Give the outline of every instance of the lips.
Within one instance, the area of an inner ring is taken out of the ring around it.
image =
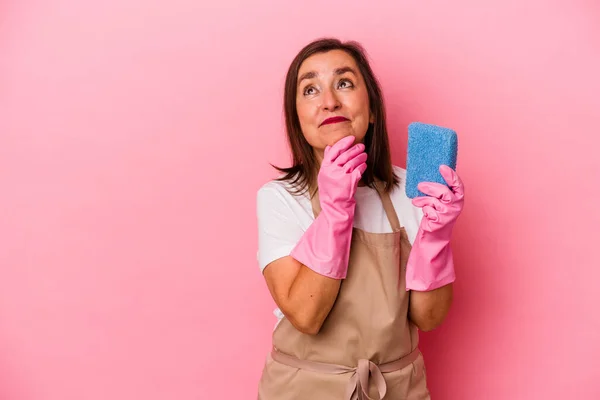
[[[346,118],[341,116],[337,116],[335,117],[331,117],[326,119],[322,122],[320,126],[336,123],[348,121],[350,120]]]

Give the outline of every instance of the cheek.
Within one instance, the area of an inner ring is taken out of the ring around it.
[[[353,128],[355,133],[355,135],[358,141],[362,141],[366,135],[368,128],[368,120],[362,120],[356,124]]]
[[[303,104],[297,102],[296,106],[296,110],[298,117],[299,122],[302,133],[305,139],[310,145],[314,147],[317,145],[316,140],[316,129],[314,126],[313,121],[315,120],[311,105]]]
[[[296,105],[296,109],[300,124],[304,126],[309,124],[310,120],[310,108],[305,104],[301,104],[297,103]]]
[[[317,113],[315,113],[315,107],[310,104],[298,104],[297,102],[296,108],[299,121],[300,125],[305,136],[310,136],[314,135],[317,128]]]
[[[362,139],[365,136],[369,126],[370,113],[368,99],[360,102],[360,106],[358,107],[356,115],[359,117],[355,119],[354,128],[358,139]]]
[[[371,117],[371,112],[369,108],[369,98],[365,92],[359,103],[359,108],[357,111],[360,116],[358,120],[359,126],[355,127],[360,129],[361,134],[366,132],[369,127],[369,120]]]

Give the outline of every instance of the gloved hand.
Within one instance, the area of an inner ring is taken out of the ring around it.
[[[317,180],[321,206],[322,210],[303,235],[291,253],[292,257],[319,274],[337,279],[344,279],[347,273],[349,254],[352,235],[353,222],[356,203],[354,197],[358,183],[366,169],[366,162],[367,156],[364,145],[360,143],[352,146],[355,140],[355,136],[348,136],[338,141],[332,146],[326,147]]]
[[[429,291],[441,287],[454,281],[455,275],[452,251],[450,245],[451,234],[455,223],[463,208],[464,200],[464,185],[454,170],[447,166],[441,165],[439,170],[448,186],[442,184],[430,182],[423,182],[418,185],[418,189],[429,196],[417,197],[412,201],[415,206],[422,207],[424,215],[408,259],[406,270],[406,290]]]

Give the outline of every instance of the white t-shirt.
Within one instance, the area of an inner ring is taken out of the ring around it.
[[[258,245],[257,259],[261,272],[270,263],[278,259],[289,255],[297,243],[314,219],[311,203],[307,193],[300,195],[293,195],[285,188],[291,188],[287,182],[273,180],[266,183],[257,192]],[[354,227],[371,233],[387,233],[392,231],[379,196],[376,190],[366,186],[357,187],[355,196],[356,204],[354,220]],[[415,207],[405,193],[406,170],[397,166],[393,166],[394,172],[400,181],[399,185],[393,188],[390,197],[401,224],[405,229],[410,243],[414,242],[423,214],[421,208]],[[279,321],[284,316],[279,309],[275,309],[274,313]]]

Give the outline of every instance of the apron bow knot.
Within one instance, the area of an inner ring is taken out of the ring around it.
[[[379,400],[384,398],[387,391],[387,388],[385,380],[381,371],[377,365],[368,359],[360,359],[352,377],[349,383],[347,396],[345,397],[349,400],[375,400],[369,396],[370,380],[372,380],[376,387],[379,395]]]

